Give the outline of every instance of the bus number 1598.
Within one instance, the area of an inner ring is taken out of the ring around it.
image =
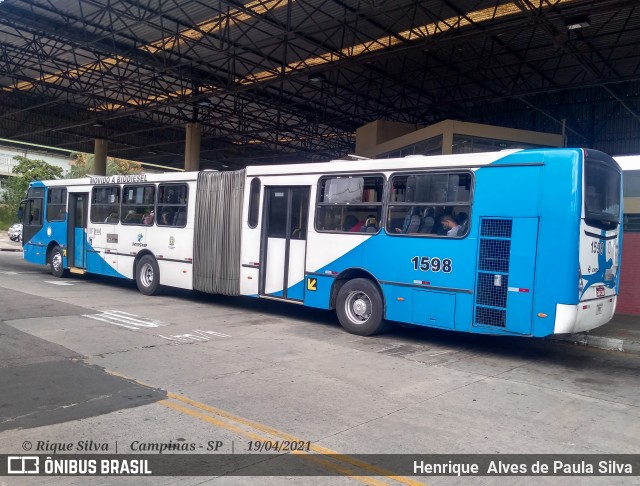
[[[442,270],[445,273],[450,273],[452,270],[452,260],[448,258],[442,260],[436,257],[432,258],[424,256],[420,257],[416,256],[411,259],[415,271],[416,270],[438,272]]]

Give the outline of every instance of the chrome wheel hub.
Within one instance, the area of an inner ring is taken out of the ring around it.
[[[356,324],[363,324],[367,322],[371,315],[372,311],[372,304],[368,295],[361,291],[353,291],[349,293],[345,302],[345,311],[350,321]]]

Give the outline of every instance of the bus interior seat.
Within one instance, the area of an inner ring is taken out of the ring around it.
[[[460,223],[460,228],[458,232],[458,235],[463,236],[461,235],[466,235],[469,229],[469,220],[468,218],[466,219]]]
[[[427,216],[423,218],[422,224],[420,228],[420,233],[422,233],[429,234],[433,232],[433,230],[435,223],[435,219],[431,216]]]
[[[185,226],[186,224],[186,213],[184,209],[180,208],[176,213],[174,217],[173,225],[176,226]]]
[[[406,233],[416,233],[419,231],[422,224],[422,220],[420,216],[417,214],[413,214],[410,218],[409,223],[406,230]]]

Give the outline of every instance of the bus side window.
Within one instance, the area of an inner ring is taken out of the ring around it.
[[[250,191],[248,213],[248,224],[250,228],[254,228],[258,225],[259,207],[259,200],[261,185],[259,178],[254,178],[251,182],[250,187]]]
[[[465,237],[469,230],[471,174],[466,172],[444,173],[439,173],[398,174],[391,177],[391,188],[386,225],[387,233],[395,235],[419,235],[448,236]],[[450,219],[452,223],[451,229],[444,221]],[[454,226],[458,228],[451,232]]]
[[[378,233],[382,214],[382,197],[384,190],[385,177],[378,175],[324,177],[319,180],[315,220],[316,230],[322,232],[361,233]]]
[[[188,186],[185,184],[171,183],[173,184],[159,184],[158,188],[157,209],[156,224],[159,226],[185,227],[187,220],[188,191]]]
[[[92,223],[101,223],[108,222],[112,223],[119,218],[120,210],[120,186],[101,186],[92,188],[90,217]]]
[[[49,188],[47,200],[47,221],[64,221],[66,217],[67,188]]]
[[[31,226],[42,226],[42,199],[31,199],[29,202],[29,211],[27,215],[27,224]]]

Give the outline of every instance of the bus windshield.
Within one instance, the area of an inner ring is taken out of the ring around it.
[[[619,172],[613,168],[597,160],[587,160],[585,163],[585,189],[584,206],[585,218],[589,224],[602,229],[614,229],[618,225],[620,218],[620,189],[621,177]]]

